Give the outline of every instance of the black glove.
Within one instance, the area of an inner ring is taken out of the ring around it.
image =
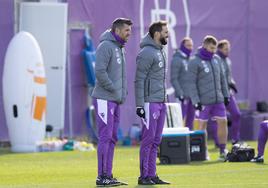
[[[230,101],[231,100],[227,97],[224,97],[224,102],[225,106],[229,106],[228,105]]]
[[[178,98],[182,104],[184,101],[184,97],[183,96],[179,96]]]
[[[144,118],[145,118],[145,111],[143,107],[137,107],[136,109],[136,113],[139,117]]]
[[[202,107],[203,108],[200,102],[198,102],[198,103],[194,105],[194,108],[197,110],[202,111]]]
[[[238,93],[238,91],[235,84],[234,83],[230,83],[229,86],[235,93]]]

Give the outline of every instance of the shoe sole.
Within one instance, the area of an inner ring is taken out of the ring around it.
[[[221,162],[226,162],[228,160],[226,159],[220,159],[219,157],[218,161]]]
[[[251,161],[249,162],[256,163],[264,163],[264,161],[259,162],[257,161]]]
[[[125,182],[121,182],[120,180],[120,185],[127,185],[129,184]]]
[[[123,184],[118,183],[118,184],[104,185],[96,185],[96,187],[114,187],[122,185]]]

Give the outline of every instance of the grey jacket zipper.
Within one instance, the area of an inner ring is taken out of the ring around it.
[[[162,51],[162,50],[159,51],[161,52],[164,62],[164,77],[163,82],[164,96],[164,101],[162,102],[166,102],[166,91],[165,86],[166,72],[166,60],[165,56]]]
[[[122,102],[123,96],[124,81],[124,75],[125,77],[124,72],[124,68],[125,64],[123,63],[125,63],[125,59],[123,49],[124,48],[120,48],[121,53],[122,57],[122,64],[121,68],[122,72],[122,92],[120,98],[120,102]]]
[[[210,60],[210,65],[211,63],[213,77],[215,90],[216,102],[217,104],[218,102],[217,90],[215,77],[214,68],[212,62],[212,60]]]

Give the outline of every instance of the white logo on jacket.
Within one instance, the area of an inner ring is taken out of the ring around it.
[[[163,58],[161,53],[159,52],[157,53],[158,57],[159,64],[158,64],[160,68],[163,67]]]
[[[121,58],[117,58],[117,63],[120,64],[121,64]]]
[[[208,66],[205,61],[201,61],[202,64],[204,69],[204,72],[209,73],[209,71],[210,71]]]
[[[182,62],[184,66],[185,71],[188,71],[188,65],[186,61],[187,60],[183,60]]]
[[[157,53],[158,57],[158,60],[161,61],[162,61],[162,56],[160,52]]]
[[[119,50],[118,48],[115,48],[115,51],[118,65],[119,63],[120,65],[122,61],[120,57]]]

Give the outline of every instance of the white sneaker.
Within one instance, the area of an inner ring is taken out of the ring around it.
[[[227,157],[228,151],[226,148],[223,153],[220,153],[218,160],[219,161],[226,162],[227,161]]]
[[[258,157],[254,157],[251,161],[251,162],[260,163],[264,163],[264,159],[263,156],[256,156]]]
[[[210,161],[210,158],[208,150],[206,150],[206,161]]]

